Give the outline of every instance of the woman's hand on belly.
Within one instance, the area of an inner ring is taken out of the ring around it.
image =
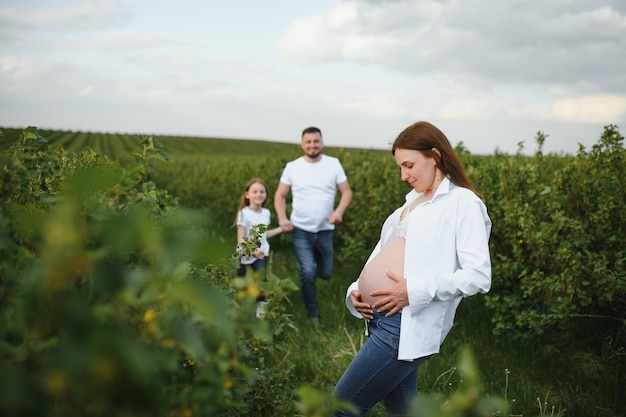
[[[387,312],[386,315],[388,317],[396,313],[409,304],[408,299],[408,295],[406,279],[390,271],[387,271],[387,276],[396,283],[389,288],[372,291],[370,295],[374,297],[379,296],[383,297],[371,306],[376,311],[383,312]]]
[[[373,309],[369,304],[362,301],[362,297],[360,292],[354,289],[350,294],[350,299],[354,307],[363,317],[366,321],[370,321],[373,317]]]

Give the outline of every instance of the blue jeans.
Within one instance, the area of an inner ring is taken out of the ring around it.
[[[320,310],[317,301],[317,292],[314,280],[316,276],[325,279],[329,279],[332,272],[333,262],[333,240],[334,230],[326,230],[315,233],[302,230],[294,227],[292,234],[292,240],[298,264],[299,276],[302,295],[306,310],[310,317],[320,317]]]
[[[241,277],[245,276],[248,268],[252,268],[253,272],[257,272],[262,269],[262,275],[265,280],[267,277],[267,269],[268,257],[264,257],[263,259],[257,259],[251,264],[240,264],[237,270],[237,276]]]
[[[335,388],[334,395],[354,405],[359,411],[358,416],[362,416],[375,405],[382,400],[389,416],[401,416],[406,415],[410,400],[417,394],[418,374],[418,367],[426,358],[420,358],[410,362],[397,360],[399,340],[401,313],[397,313],[390,317],[384,317],[384,313],[375,312],[374,317],[369,323],[369,336],[340,379]],[[353,415],[340,411],[335,416],[350,416]]]

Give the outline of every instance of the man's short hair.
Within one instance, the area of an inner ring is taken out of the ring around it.
[[[303,136],[308,133],[319,133],[321,137],[322,135],[321,131],[319,128],[315,127],[307,127],[307,128],[303,130],[302,135]]]

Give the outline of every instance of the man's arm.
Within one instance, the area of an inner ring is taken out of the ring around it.
[[[352,198],[352,192],[348,182],[347,181],[338,185],[338,188],[341,194],[340,200],[335,211],[331,215],[329,220],[331,224],[335,224],[343,222],[343,215],[345,211],[351,202]]]
[[[274,206],[278,219],[279,224],[283,231],[290,232],[293,228],[293,226],[289,220],[287,216],[286,209],[286,199],[291,187],[289,185],[279,182],[274,198]]]

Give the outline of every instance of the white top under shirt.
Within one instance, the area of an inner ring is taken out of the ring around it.
[[[245,206],[239,213],[237,220],[237,226],[244,226],[244,239],[248,239],[251,228],[257,225],[262,224],[268,227],[270,223],[270,213],[268,208],[261,208],[261,212],[257,212]],[[260,237],[260,243],[259,250],[264,252],[265,257],[269,256],[270,247],[265,231]],[[240,261],[241,264],[251,264],[258,259],[254,256],[248,257],[243,256]]]
[[[457,186],[446,177],[439,186],[432,200],[419,204],[405,216],[408,220],[408,229],[406,237],[404,268],[409,300],[409,304],[402,309],[398,359],[409,361],[436,353],[452,327],[456,310],[463,297],[489,291],[491,284],[491,267],[488,243],[491,230],[491,223],[484,203],[470,190]],[[384,222],[380,239],[367,262],[371,261],[395,235],[392,222],[399,212],[416,200],[421,194],[413,190],[407,194],[404,206],[399,208]],[[349,286],[346,296],[346,306],[355,317],[363,318],[350,302],[350,293],[358,288],[358,279]]]
[[[406,207],[406,212],[403,218],[402,214],[404,210],[397,210],[391,215],[390,222],[393,229],[393,237],[401,237],[406,239],[408,229],[409,207]]]
[[[347,177],[341,164],[337,158],[321,154],[321,159],[316,162],[308,162],[302,157],[287,163],[280,178],[280,182],[291,187],[292,197],[292,211],[290,217],[291,223],[297,228],[314,233],[324,230],[332,230],[336,227],[328,221],[334,209],[335,198],[338,185],[347,181]]]

